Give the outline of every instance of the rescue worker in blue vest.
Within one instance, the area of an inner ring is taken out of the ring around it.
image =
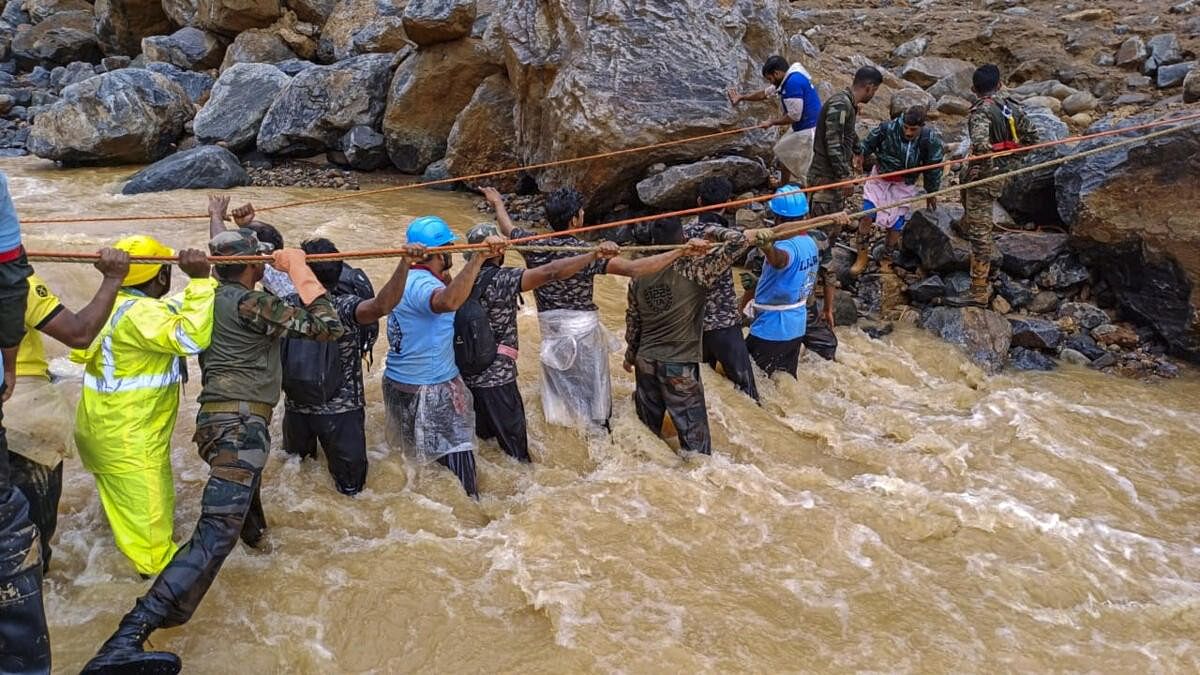
[[[143,644],[155,629],[182,625],[190,619],[240,536],[250,546],[258,546],[266,529],[258,492],[270,445],[269,423],[280,396],[282,375],[280,340],[283,336],[336,342],[345,329],[324,288],[307,265],[303,251],[288,248],[262,259],[290,276],[304,306],[295,308],[276,296],[254,288],[263,276],[264,263],[216,264],[215,276],[218,281],[212,312],[212,340],[201,357],[202,383],[194,438],[202,459],[212,467],[202,497],[200,517],[189,541],[183,545],[84,669],[82,673],[177,673],[182,666],[178,656],[167,652],[144,652]],[[251,230],[243,228],[218,234],[208,244],[214,256],[254,256],[267,252]]]
[[[71,360],[84,365],[83,386],[76,416],[75,439],[82,465],[94,476],[100,499],[117,545],[145,579],[165,568],[177,548],[173,539],[174,489],[170,452],[184,373],[183,358],[197,355],[210,344],[215,281],[210,278],[208,260],[200,250],[186,250],[180,253],[180,268],[191,278],[181,297],[165,299],[171,285],[171,265],[156,263],[131,263],[108,320],[88,348],[71,352]],[[130,236],[113,246],[134,256],[173,256],[176,252],[148,236]]]
[[[743,94],[731,88],[728,93],[730,103],[735,106],[744,101],[763,101],[774,95],[779,95],[783,113],[763,123],[762,127],[784,126],[789,128],[774,145],[774,153],[782,169],[781,184],[806,180],[813,157],[814,136],[822,103],[808,72],[800,63],[789,64],[782,56],[774,55],[766,60],[761,70],[763,78],[769,83],[765,89]]]

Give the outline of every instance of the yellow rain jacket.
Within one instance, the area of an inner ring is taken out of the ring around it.
[[[80,458],[85,468],[95,475],[101,499],[118,547],[132,560],[140,573],[152,576],[163,568],[177,549],[172,539],[174,492],[170,463],[171,438],[176,422],[183,371],[180,357],[198,355],[211,341],[215,279],[192,279],[182,294],[169,299],[153,299],[123,287],[107,323],[87,350],[73,350],[71,360],[85,364],[84,380],[77,412],[75,438]]]

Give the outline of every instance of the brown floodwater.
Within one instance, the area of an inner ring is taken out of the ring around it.
[[[415,464],[383,444],[379,366],[368,375],[369,488],[355,499],[336,494],[324,465],[272,454],[262,489],[273,551],[262,554],[237,545],[191,624],[153,634],[152,645],[182,654],[186,672],[382,672],[1009,671],[1197,672],[1200,668],[1200,381],[1191,370],[1175,381],[1143,384],[1065,365],[1057,372],[987,377],[946,344],[906,326],[880,341],[846,328],[836,364],[804,357],[799,378],[760,384],[765,404],[758,408],[712,371],[704,371],[717,454],[685,459],[639,424],[632,409],[632,380],[613,359],[615,411],[611,438],[544,425],[537,384],[538,327],[531,299],[521,313],[520,381],[529,417],[533,466],[520,465],[489,444],[479,450],[481,501],[471,502],[447,470]],[[149,583],[140,580],[112,543],[90,476],[69,459],[55,559],[45,585],[56,672],[77,672]],[[309,235],[330,236],[344,251],[399,243],[408,217],[436,212],[461,231],[480,219],[468,197],[451,193],[412,191],[267,215],[292,244]],[[205,193],[185,191],[124,198],[116,192],[130,170],[59,170],[33,159],[3,162],[22,216],[204,211]],[[149,232],[175,247],[203,247],[206,221],[25,226],[26,245],[36,249],[93,250],[127,234]],[[192,530],[207,470],[190,441],[198,386],[186,388],[172,456],[177,488],[176,537],[184,540]],[[38,265],[50,285],[74,308],[87,301],[99,278],[89,265]],[[596,293],[607,327],[623,331],[624,279],[600,278]],[[323,190],[247,188],[231,191],[236,199],[268,204],[331,194]],[[79,371],[52,345],[53,367],[76,396]],[[381,281],[390,263],[372,260],[363,266]]]

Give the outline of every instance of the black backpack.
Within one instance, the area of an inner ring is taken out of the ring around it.
[[[368,277],[362,270],[344,263],[336,289],[337,293],[354,295],[365,300],[375,298],[375,291]],[[359,350],[362,357],[367,363],[368,370],[373,364],[373,349],[380,333],[379,322],[359,327]]]
[[[490,266],[481,270],[469,298],[456,312],[454,322],[454,348],[456,365],[463,375],[477,375],[485,371],[495,360],[497,353],[497,344],[488,315],[480,300],[481,295],[493,279],[499,268]]]
[[[281,345],[282,377],[282,388],[290,402],[302,405],[319,405],[328,402],[339,392],[345,381],[338,341],[322,342],[308,339],[284,338]]]

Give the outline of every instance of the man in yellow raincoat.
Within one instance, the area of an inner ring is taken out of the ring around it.
[[[178,411],[180,384],[184,377],[183,359],[208,347],[213,326],[212,313],[216,281],[212,279],[205,254],[197,250],[182,250],[179,267],[191,278],[182,295],[164,300],[171,287],[171,265],[152,263],[131,264],[109,319],[88,349],[72,351],[71,360],[85,364],[83,387],[77,413],[75,439],[83,466],[94,475],[101,500],[118,548],[133,562],[138,572],[145,577],[156,575],[170,561],[177,548],[173,540],[174,485],[170,461],[171,439]],[[132,255],[173,256],[174,251],[148,236],[136,236],[123,239],[114,246]]]

